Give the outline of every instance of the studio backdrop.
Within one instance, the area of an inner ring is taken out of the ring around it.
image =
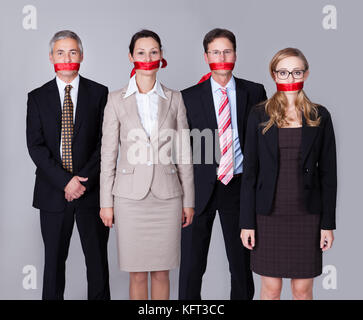
[[[264,84],[269,97],[275,90],[275,85],[269,74],[268,65],[275,52],[286,47],[297,47],[304,53],[310,63],[310,76],[304,88],[310,99],[327,107],[331,113],[336,134],[338,171],[337,226],[333,248],[323,254],[323,274],[315,279],[315,299],[363,299],[363,261],[361,229],[363,225],[362,198],[362,166],[363,160],[361,123],[363,118],[361,77],[363,73],[362,58],[363,2],[359,0],[273,0],[156,0],[152,1],[108,0],[64,0],[60,2],[51,0],[1,0],[0,5],[0,140],[1,144],[0,173],[0,299],[41,299],[44,254],[38,210],[32,208],[35,167],[28,154],[25,135],[27,93],[55,77],[54,70],[48,59],[49,41],[58,30],[69,29],[75,31],[83,41],[84,59],[79,74],[105,85],[112,91],[123,87],[128,81],[132,67],[128,59],[128,47],[131,36],[142,28],[150,29],[160,34],[168,67],[158,72],[159,79],[169,88],[181,90],[194,84],[209,70],[203,59],[203,36],[214,27],[228,28],[235,33],[237,40],[237,60],[234,72],[236,76]],[[206,274],[203,280],[202,295],[203,299],[229,299],[230,281],[228,266],[219,219],[215,218]],[[66,271],[65,299],[85,299],[87,295],[85,264],[78,233],[75,227],[72,237]],[[128,299],[128,274],[118,270],[115,232],[112,228],[108,245],[111,293],[112,299]],[[177,299],[178,272],[178,268],[171,272],[171,299]],[[291,300],[289,284],[286,280],[282,298]],[[256,300],[259,296],[259,277],[255,275]]]

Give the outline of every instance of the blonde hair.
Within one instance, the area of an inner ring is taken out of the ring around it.
[[[262,132],[264,134],[275,124],[278,128],[288,124],[286,117],[286,110],[288,103],[287,99],[284,93],[278,90],[274,95],[265,102],[265,111],[270,118],[267,122],[263,123],[264,128]],[[310,101],[304,91],[300,90],[298,93],[296,100],[296,108],[303,113],[308,126],[318,126],[320,123],[320,117],[318,117],[318,105]],[[275,76],[274,72],[279,62],[285,58],[293,56],[300,58],[304,65],[305,70],[309,70],[309,65],[306,58],[300,50],[296,48],[286,48],[277,52],[272,59],[269,66],[270,75],[275,81]]]

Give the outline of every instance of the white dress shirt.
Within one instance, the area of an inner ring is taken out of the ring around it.
[[[72,87],[70,92],[71,98],[73,105],[73,124],[75,121],[76,108],[77,104],[78,92],[80,78],[78,74],[77,77],[70,83],[69,83]],[[60,97],[61,105],[62,111],[63,109],[64,100],[65,94],[65,89],[68,84],[62,80],[57,76],[56,78],[56,82],[58,87]],[[62,159],[62,141],[61,139],[60,148],[60,155]]]
[[[136,74],[130,80],[125,96],[125,98],[135,93],[136,97],[138,112],[141,122],[146,132],[150,137],[152,130],[157,123],[158,115],[158,107],[159,97],[167,99],[160,83],[157,79],[154,86],[147,94],[140,93],[136,83]]]

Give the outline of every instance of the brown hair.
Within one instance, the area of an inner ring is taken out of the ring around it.
[[[288,102],[284,92],[277,91],[274,95],[265,102],[265,111],[270,118],[267,122],[263,123],[264,128],[262,132],[264,135],[274,124],[278,127],[281,127],[287,124],[286,115],[286,110]],[[296,100],[296,108],[303,113],[308,126],[318,126],[320,123],[320,117],[318,117],[318,105],[310,101],[304,91],[300,90],[298,93]],[[279,62],[285,58],[293,56],[300,58],[304,65],[305,70],[309,70],[309,65],[306,58],[300,50],[296,48],[286,48],[277,52],[272,59],[269,66],[270,75],[275,81],[275,75],[274,73]]]
[[[205,53],[209,52],[208,51],[208,45],[216,39],[219,38],[226,38],[233,44],[233,48],[235,52],[236,50],[236,39],[234,34],[230,31],[226,29],[216,28],[207,33],[204,38],[203,43],[203,45]]]

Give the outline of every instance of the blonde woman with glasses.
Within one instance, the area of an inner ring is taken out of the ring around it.
[[[336,167],[336,152],[334,132],[330,114],[325,107],[312,103],[303,90],[303,86],[309,75],[309,64],[301,51],[295,48],[287,48],[276,53],[270,64],[270,73],[277,86],[277,92],[269,99],[251,110],[248,121],[245,146],[244,171],[242,186],[240,223],[242,244],[251,251],[251,269],[261,276],[261,299],[280,299],[283,278],[291,279],[292,294],[294,299],[312,299],[313,279],[322,273],[322,253],[331,248],[333,241],[333,231],[336,227],[335,218],[337,180]]]

